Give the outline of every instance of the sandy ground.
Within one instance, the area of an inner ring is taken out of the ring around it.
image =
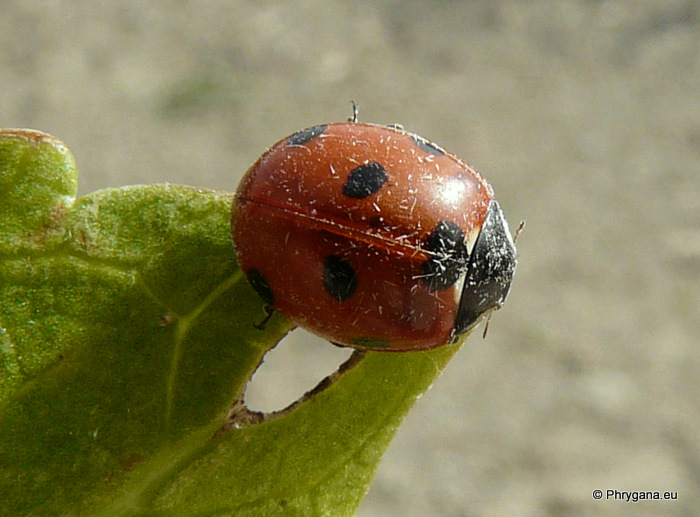
[[[343,2],[339,0],[167,2],[9,0],[0,7],[0,126],[38,128],[62,138],[75,153],[81,172],[81,191],[134,183],[168,182],[231,190],[247,167],[269,144],[302,127],[350,116],[350,98],[361,102],[360,119],[381,123],[399,122],[462,156],[488,177],[511,221],[528,220],[519,242],[521,261],[507,307],[493,318],[488,339],[472,336],[430,392],[420,400],[389,448],[359,516],[694,516],[700,506],[700,324],[700,1],[429,1]],[[593,501],[593,489],[678,491],[675,502]],[[270,377],[269,386],[303,389],[306,373],[300,371]],[[306,367],[317,354],[304,352]]]

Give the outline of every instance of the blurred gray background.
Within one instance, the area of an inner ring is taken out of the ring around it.
[[[417,403],[383,460],[359,516],[507,516],[696,515],[700,504],[700,357],[698,353],[700,288],[700,1],[370,1],[304,0],[293,2],[215,1],[15,1],[0,4],[0,126],[42,129],[64,140],[79,161],[81,193],[123,184],[167,182],[230,190],[266,146],[303,127],[349,117],[351,98],[360,103],[360,120],[387,124],[398,122],[461,156],[489,178],[511,223],[528,220],[519,241],[520,263],[507,308],[494,315],[487,340],[472,336],[431,390]],[[329,373],[313,361],[334,347],[304,342],[281,350],[256,388],[256,403],[264,405],[273,391],[303,390],[309,376]],[[678,501],[631,503],[591,499],[593,489],[678,491]],[[275,364],[293,368],[276,375]]]

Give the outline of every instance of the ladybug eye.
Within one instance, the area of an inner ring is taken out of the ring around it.
[[[504,303],[510,288],[517,261],[517,252],[506,221],[498,202],[491,200],[487,215],[472,251],[468,266],[455,325],[455,333],[460,334],[469,330],[477,324],[480,319],[491,311],[499,309]]]

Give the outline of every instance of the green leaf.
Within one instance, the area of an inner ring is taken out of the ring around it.
[[[293,327],[276,315],[262,332],[252,325],[263,317],[262,305],[238,269],[229,236],[230,194],[170,185],[138,186],[104,190],[76,199],[77,175],[73,159],[63,144],[46,134],[26,130],[0,131],[0,503],[6,515],[165,516],[352,515],[363,497],[380,458],[407,411],[433,381],[460,345],[452,345],[428,352],[354,354],[343,369],[293,407],[273,415],[250,414],[241,403],[246,383],[266,353]]]

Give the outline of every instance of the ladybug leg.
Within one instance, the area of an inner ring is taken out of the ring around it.
[[[356,123],[358,122],[358,118],[359,106],[354,100],[351,100],[352,106],[352,115],[348,120],[348,122]]]
[[[254,322],[253,326],[257,329],[260,330],[264,330],[266,326],[266,325],[274,313],[275,311],[273,307],[269,305],[265,305],[263,309],[266,314],[265,318],[259,323],[255,324]]]
[[[489,326],[493,312],[492,310],[488,315],[486,319],[482,336],[482,339],[486,339],[488,331]]]

